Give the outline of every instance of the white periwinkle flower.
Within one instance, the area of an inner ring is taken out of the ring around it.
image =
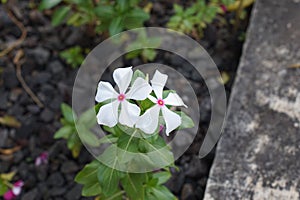
[[[183,106],[187,107],[183,102],[181,98],[175,93],[171,93],[163,100],[163,89],[166,83],[168,76],[163,74],[156,70],[156,71],[151,82],[152,87],[157,98],[150,95],[148,97],[155,105],[149,109],[141,116],[137,122],[136,127],[140,129],[146,133],[151,134],[157,129],[159,120],[159,114],[162,110],[162,115],[165,121],[166,125],[166,133],[169,137],[169,133],[181,125],[181,117],[177,114],[169,109],[166,105],[177,106]]]
[[[140,77],[135,80],[132,86],[128,92],[126,92],[132,79],[133,74],[132,67],[125,68],[119,68],[115,70],[113,74],[113,78],[119,89],[119,93],[116,92],[110,83],[102,81],[99,82],[98,87],[97,93],[95,99],[98,102],[103,102],[107,100],[111,100],[111,102],[102,106],[101,107],[97,115],[97,120],[99,124],[105,125],[111,127],[115,126],[118,122],[124,125],[131,127],[136,123],[139,117],[140,113],[140,108],[136,105],[128,101],[131,100],[143,100],[147,98],[152,90],[152,89],[148,82]],[[117,113],[121,104],[121,109],[120,114]]]

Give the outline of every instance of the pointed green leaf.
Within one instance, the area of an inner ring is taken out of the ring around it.
[[[68,105],[64,103],[62,103],[61,106],[61,110],[64,117],[66,121],[68,121],[70,123],[74,124],[76,119],[75,112],[73,115],[73,111],[72,108]]]
[[[69,6],[63,6],[59,8],[54,12],[51,22],[53,26],[56,26],[62,23],[63,23],[67,16],[69,11],[71,10],[71,7]]]
[[[74,127],[70,126],[64,126],[62,127],[55,133],[54,138],[57,139],[61,138],[68,139],[70,136],[74,131]]]
[[[42,0],[39,6],[39,10],[49,9],[59,4],[62,0]]]
[[[182,122],[178,129],[178,130],[183,129],[189,128],[193,128],[195,125],[192,119],[187,115],[184,112],[180,111],[181,112],[176,111],[177,114],[180,115]]]
[[[97,173],[98,181],[99,181],[102,188],[103,194],[106,196],[110,196],[114,194],[118,191],[119,179],[118,171],[114,169],[108,167],[104,165],[100,165],[100,166]]]
[[[109,28],[109,32],[111,36],[112,36],[119,33],[123,30],[122,17],[116,17],[118,18],[114,18],[112,22],[110,23]]]
[[[135,173],[127,173],[125,177],[121,179],[121,182],[124,189],[127,195],[130,199],[141,200],[145,199],[144,198],[144,186],[143,188],[146,178],[146,174],[140,173],[141,174]]]

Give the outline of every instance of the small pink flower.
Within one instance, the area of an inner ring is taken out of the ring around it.
[[[220,4],[220,7],[225,14],[227,12],[227,10],[226,6],[222,4],[221,6]]]
[[[48,152],[44,152],[42,153],[36,158],[35,163],[36,166],[39,166],[43,164],[48,164]]]
[[[22,188],[24,184],[25,183],[21,180],[17,181],[17,182],[13,184],[13,188],[5,193],[3,197],[4,197],[4,200],[12,200],[16,199],[16,197],[20,195],[22,190]]]

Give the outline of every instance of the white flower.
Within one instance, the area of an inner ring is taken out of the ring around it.
[[[181,123],[181,117],[177,114],[169,109],[166,105],[177,106],[183,106],[187,107],[183,102],[181,98],[175,93],[171,93],[163,100],[163,89],[166,83],[168,76],[163,74],[156,70],[152,80],[151,81],[152,87],[157,98],[150,95],[148,97],[155,105],[149,109],[141,116],[137,122],[136,127],[140,129],[146,133],[151,134],[156,130],[158,126],[159,116],[160,111],[162,111],[162,115],[165,121],[166,125],[166,133],[169,137],[169,133],[178,127]]]
[[[113,74],[113,78],[117,85],[119,89],[119,93],[116,92],[110,83],[102,81],[100,81],[95,99],[98,102],[103,102],[107,100],[111,100],[111,102],[101,107],[97,115],[98,124],[106,125],[110,127],[115,126],[118,122],[124,125],[131,127],[135,124],[139,117],[140,113],[140,108],[136,105],[128,101],[131,100],[143,100],[147,98],[152,90],[152,89],[148,82],[140,77],[135,80],[130,90],[126,93],[132,78],[133,74],[132,67],[125,68],[119,68],[115,70]],[[119,107],[121,104],[121,108],[120,115],[118,113]]]

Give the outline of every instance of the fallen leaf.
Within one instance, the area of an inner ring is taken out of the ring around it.
[[[21,146],[16,146],[16,147],[4,149],[0,149],[0,153],[6,155],[10,155],[14,153],[15,152],[19,151],[21,148]]]
[[[219,78],[219,82],[223,84],[224,86],[227,82],[228,84],[228,82],[230,79],[230,77],[228,73],[226,72],[221,72],[221,77]]]
[[[295,63],[297,64],[293,64],[288,67],[289,68],[300,68],[300,63]]]
[[[2,125],[11,127],[15,128],[19,128],[21,125],[21,123],[14,117],[12,116],[6,115],[2,117],[0,117],[0,124],[2,124]]]
[[[255,0],[236,0],[238,1],[236,1],[232,4],[228,6],[227,5],[227,10],[230,12],[238,10],[240,6],[241,1],[243,2],[241,3],[243,3],[241,8],[243,9],[253,4]]]
[[[14,170],[13,172],[0,174],[0,178],[3,180],[10,181],[12,180],[16,173]]]

